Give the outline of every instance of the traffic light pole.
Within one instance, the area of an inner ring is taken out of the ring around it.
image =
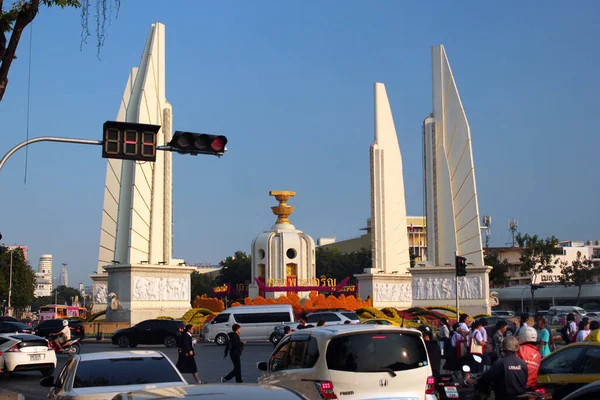
[[[458,273],[456,270],[456,259],[457,254],[455,251],[455,294],[456,300],[455,298],[456,314],[456,321],[458,322],[460,321],[459,308],[459,287],[458,280],[459,278]]]
[[[456,302],[456,309],[457,323],[460,319],[459,310],[459,288],[458,281],[459,277],[457,276],[455,276],[455,284]]]
[[[98,145],[102,145],[103,141],[96,140],[80,139],[71,138],[55,137],[49,137],[39,137],[30,139],[18,144],[6,153],[0,160],[0,170],[1,170],[6,161],[16,152],[20,149],[29,145],[30,144],[38,142],[55,142],[72,143],[79,144]]]
[[[7,152],[0,160],[0,171],[8,159],[16,152],[22,148],[34,143],[41,142],[52,142],[71,143],[75,144],[98,145],[103,145],[103,141],[99,140],[79,139],[75,138],[55,137],[48,136],[44,137],[39,137],[30,139],[20,143]],[[173,147],[166,145],[161,146],[156,146],[156,150],[169,151],[176,151]]]

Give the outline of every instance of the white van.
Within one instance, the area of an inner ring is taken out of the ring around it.
[[[576,315],[583,316],[587,313],[586,312],[583,308],[574,306],[551,306],[548,311],[548,313],[556,314],[563,313],[572,313]]]
[[[215,343],[219,345],[225,345],[228,340],[228,333],[232,332],[232,328],[233,324],[239,324],[241,328],[240,336],[242,341],[251,341],[268,340],[273,331],[275,326],[280,325],[284,322],[290,322],[294,321],[294,314],[292,306],[288,304],[280,305],[246,306],[231,307],[223,311],[214,318],[209,324],[204,327],[203,337],[207,340]]]

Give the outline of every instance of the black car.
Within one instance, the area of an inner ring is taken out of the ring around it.
[[[45,320],[40,323],[35,331],[37,335],[48,339],[51,334],[59,332],[63,329],[63,319],[53,319],[51,320]],[[73,320],[69,320],[69,327],[71,331],[71,337],[83,339],[85,337],[85,333],[83,324],[79,321]]]
[[[123,348],[128,347],[135,347],[139,344],[163,344],[167,347],[175,347],[179,345],[180,340],[185,324],[181,321],[157,319],[143,321],[129,328],[115,331],[112,338],[112,344]]]
[[[25,324],[20,322],[8,321],[0,321],[0,333],[25,333],[32,334],[34,330],[29,326]]]

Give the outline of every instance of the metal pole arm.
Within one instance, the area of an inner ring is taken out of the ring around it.
[[[49,142],[55,142],[72,143],[79,144],[98,145],[102,145],[103,141],[96,140],[80,139],[71,138],[55,137],[36,137],[38,138],[33,138],[18,144],[10,150],[4,155],[0,161],[0,170],[1,170],[6,161],[17,151],[22,148],[32,143],[48,141]]]

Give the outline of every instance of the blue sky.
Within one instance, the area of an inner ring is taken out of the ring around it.
[[[78,10],[43,9],[33,24],[30,137],[48,135],[100,139],[102,122],[114,119],[130,68],[138,65],[150,24],[157,21],[167,24],[167,97],[174,107],[174,129],[220,133],[229,137],[228,152],[223,158],[174,156],[174,256],[190,262],[217,262],[239,249],[248,251],[253,237],[273,225],[271,189],[295,190],[293,224],[315,238],[336,235],[340,240],[357,236],[369,215],[369,146],[373,137],[372,82],[386,83],[403,155],[407,208],[409,215],[422,215],[421,122],[431,111],[431,45],[444,43],[471,126],[480,211],[493,217],[491,245],[504,245],[508,240],[507,218],[519,219],[519,231],[574,240],[600,239],[598,136],[594,121],[599,113],[598,47],[600,3],[592,1],[568,2],[466,2],[334,1],[321,2],[261,1],[195,2],[124,0],[118,19],[113,20],[98,61],[93,36],[80,52],[80,19]],[[69,264],[70,285],[87,282],[97,262],[105,167],[99,147],[45,143],[30,145],[27,184],[23,185],[25,152],[14,155],[0,172],[0,228],[6,244],[28,244],[34,269],[40,254],[53,253],[55,272],[64,261]],[[25,138],[29,36],[27,29],[12,69],[8,89],[0,108],[2,127],[1,154]]]

